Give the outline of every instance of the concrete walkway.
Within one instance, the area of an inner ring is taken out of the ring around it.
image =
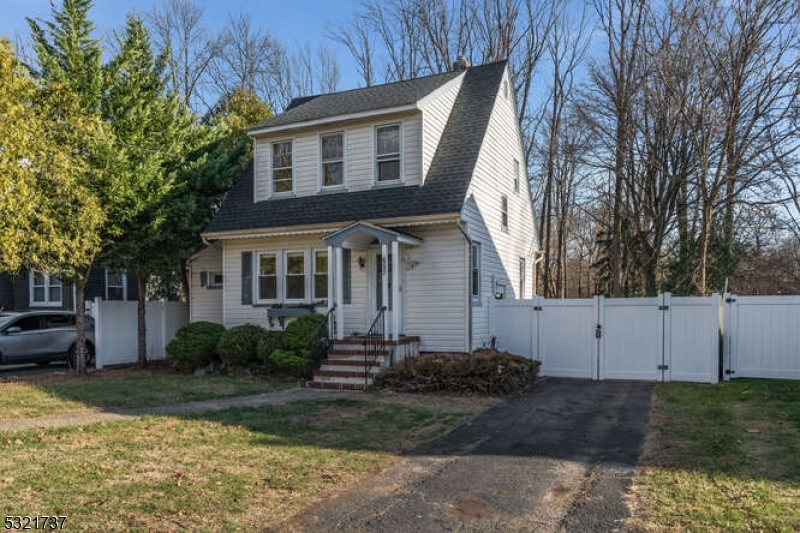
[[[523,532],[544,531],[607,532],[621,529],[628,512],[623,498],[630,484],[646,430],[653,384],[640,382],[604,382],[546,379],[537,384],[531,394],[511,398],[463,425],[441,439],[416,451],[403,461],[356,488],[307,511],[275,529],[297,531],[430,533],[446,531],[481,532]]]
[[[236,407],[257,407],[269,405],[278,405],[298,401],[335,397],[350,393],[333,390],[294,388],[254,395],[234,397],[150,407],[109,409],[98,411],[81,412],[15,420],[0,420],[0,432],[14,432],[37,428],[53,428],[83,425],[108,421],[115,421],[150,415],[187,415],[220,410]]]

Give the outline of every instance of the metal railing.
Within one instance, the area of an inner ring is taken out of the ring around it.
[[[336,318],[335,314],[336,304],[334,304],[324,316],[323,322],[320,324],[314,334],[310,337],[309,342],[310,354],[309,358],[308,379],[312,378],[315,371],[320,367],[321,363],[327,356],[330,346],[331,332],[335,331],[336,323]]]
[[[365,386],[367,386],[371,368],[379,355],[381,356],[385,355],[386,346],[385,333],[385,315],[387,310],[387,306],[382,306],[379,310],[368,331],[363,342],[364,348]]]

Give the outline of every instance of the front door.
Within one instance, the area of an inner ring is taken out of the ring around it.
[[[370,255],[369,296],[369,302],[366,315],[367,322],[366,327],[369,328],[376,316],[379,309],[384,305],[382,292],[383,280],[382,255],[380,250],[373,250]],[[386,331],[391,332],[392,317],[393,309],[393,280],[392,271],[394,262],[391,253],[388,258],[388,275],[389,297],[388,299],[385,323]]]

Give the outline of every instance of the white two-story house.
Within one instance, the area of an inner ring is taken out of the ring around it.
[[[249,129],[254,142],[254,161],[236,183],[203,234],[209,245],[191,260],[191,321],[216,321],[228,327],[248,323],[277,328],[302,305],[334,317],[332,334],[339,340],[367,333],[380,312],[387,340],[396,344],[413,338],[421,351],[466,352],[491,343],[489,324],[490,301],[495,298],[530,298],[533,292],[533,259],[537,249],[532,207],[512,89],[506,61],[471,68],[464,65],[448,73],[360,89],[296,99],[285,112]]]

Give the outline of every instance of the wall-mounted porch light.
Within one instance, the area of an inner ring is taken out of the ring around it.
[[[365,266],[365,260],[364,256],[359,256],[357,260],[358,265],[361,270],[364,270]]]
[[[411,270],[413,269],[421,263],[417,260],[413,259],[411,256],[407,255],[403,258],[404,264],[406,270]]]

